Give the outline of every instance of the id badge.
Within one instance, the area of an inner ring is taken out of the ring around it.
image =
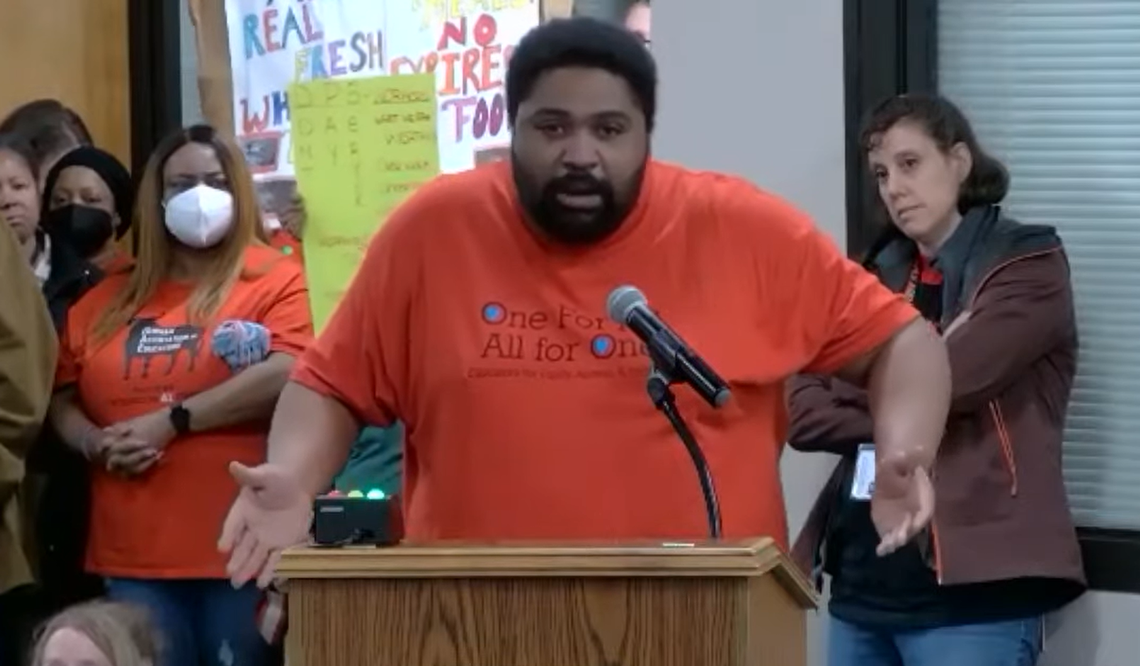
[[[851,490],[851,499],[858,501],[869,501],[874,491],[876,468],[875,448],[873,444],[861,444],[858,449],[856,461],[854,477]]]

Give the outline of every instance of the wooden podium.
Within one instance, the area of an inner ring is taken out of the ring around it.
[[[818,601],[806,579],[769,538],[737,542],[612,545],[454,544],[406,545],[390,548],[293,549],[285,553],[277,573],[287,581],[289,622],[286,646],[288,666],[803,666],[806,662],[805,614]]]

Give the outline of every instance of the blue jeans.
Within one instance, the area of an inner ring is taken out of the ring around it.
[[[155,626],[159,630],[162,649],[160,666],[265,666],[269,663],[270,647],[257,630],[256,613],[262,592],[252,584],[235,591],[227,580],[168,580],[112,578],[108,580],[107,595],[112,600],[132,603],[147,609]]]
[[[877,627],[865,627],[844,622],[830,617],[827,666],[1035,666],[1042,647],[1042,617],[1019,620],[912,630],[895,630]]]

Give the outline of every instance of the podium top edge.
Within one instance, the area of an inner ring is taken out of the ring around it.
[[[773,539],[765,537],[727,541],[533,542],[488,543],[458,542],[407,543],[389,547],[345,547],[331,548],[304,546],[285,551],[275,573],[287,581],[343,579],[421,579],[571,577],[753,577],[774,575],[803,608],[813,608],[819,602],[809,582]]]
[[[561,575],[760,575],[787,562],[773,538],[758,538],[732,541],[535,542],[488,543],[456,542],[408,543],[390,547],[326,547],[306,546],[286,550],[277,568],[278,576],[289,579],[348,577],[440,577],[504,575],[552,576]]]
[[[765,551],[778,548],[774,540],[767,537],[719,541],[687,540],[578,541],[520,541],[498,542],[456,541],[408,542],[388,547],[361,546],[325,547],[309,545],[288,549],[284,554],[283,559],[356,555],[369,552],[373,557],[415,558],[434,557],[481,557],[502,555],[544,557],[572,555],[577,556],[658,556],[676,558],[707,556],[759,555]]]

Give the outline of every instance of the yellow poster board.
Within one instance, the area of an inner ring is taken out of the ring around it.
[[[439,173],[439,153],[436,134],[435,76],[428,74],[321,80],[291,85],[289,92],[294,162],[299,190],[304,199],[307,217],[304,239],[304,260],[315,330],[320,331],[348,286],[370,240],[391,211],[416,188]]]

